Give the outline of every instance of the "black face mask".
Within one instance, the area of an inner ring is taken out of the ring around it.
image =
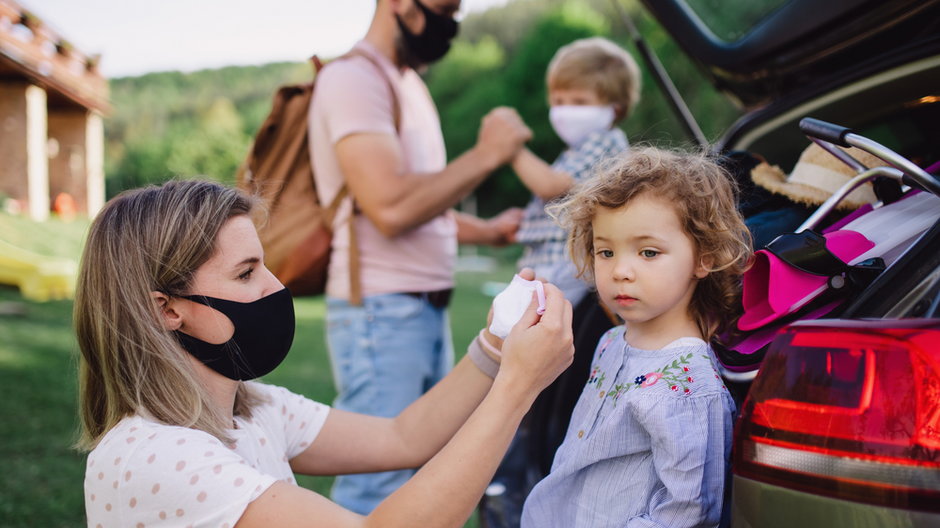
[[[458,23],[451,17],[438,14],[429,9],[418,0],[414,0],[415,4],[421,9],[425,18],[425,25],[421,34],[413,34],[404,23],[401,18],[396,16],[397,21],[400,28],[406,49],[420,64],[429,64],[443,57],[450,50],[451,42],[458,32]]]
[[[217,310],[229,318],[234,326],[234,334],[227,342],[219,344],[209,343],[179,331],[175,332],[183,348],[211,369],[232,380],[249,380],[268,374],[282,362],[291,347],[295,329],[295,321],[292,297],[288,289],[284,289],[252,302],[243,303],[200,295],[182,296],[182,297]]]

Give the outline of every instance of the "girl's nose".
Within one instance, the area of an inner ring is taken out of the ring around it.
[[[633,280],[635,277],[635,272],[633,264],[628,258],[621,258],[616,260],[613,270],[615,280]]]

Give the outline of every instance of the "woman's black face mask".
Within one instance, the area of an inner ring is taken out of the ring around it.
[[[234,327],[234,334],[226,343],[212,344],[179,331],[175,332],[183,348],[211,369],[232,380],[249,380],[263,376],[274,370],[285,358],[292,344],[295,328],[295,321],[292,297],[288,289],[285,288],[253,302],[243,303],[199,295],[190,295],[183,298],[202,304],[220,312],[230,319]]]
[[[451,40],[457,35],[459,23],[451,17],[436,13],[425,6],[418,0],[413,1],[424,14],[425,24],[423,31],[419,34],[412,33],[404,23],[400,17],[396,17],[407,50],[420,64],[429,64],[443,57],[450,50]]]

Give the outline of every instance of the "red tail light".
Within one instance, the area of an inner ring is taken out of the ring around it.
[[[940,512],[940,320],[896,320],[892,321],[824,321],[792,325],[777,337],[768,351],[735,428],[734,473],[747,478],[797,490],[849,500],[894,507]]]

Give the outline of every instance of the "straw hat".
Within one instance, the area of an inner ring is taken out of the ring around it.
[[[814,142],[802,152],[789,177],[777,166],[772,166],[764,161],[751,170],[752,180],[758,185],[774,193],[783,195],[797,202],[812,205],[820,205],[857,174],[853,169]],[[857,188],[838,203],[837,209],[855,209],[867,203],[873,203],[878,201],[870,181]],[[852,147],[842,149],[868,168],[888,165],[884,161],[860,149]]]

